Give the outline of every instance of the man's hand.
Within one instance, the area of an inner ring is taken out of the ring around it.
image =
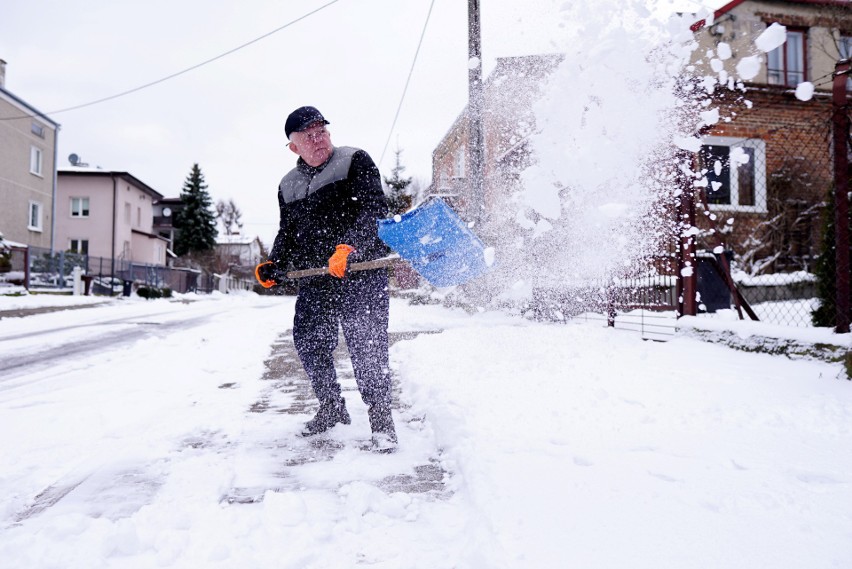
[[[349,245],[345,244],[340,244],[336,246],[335,252],[329,259],[328,264],[329,274],[338,278],[343,278],[345,274],[347,265],[347,258],[355,249]]]
[[[267,289],[279,284],[276,279],[278,270],[274,262],[268,260],[257,265],[255,269],[255,276],[260,285]]]

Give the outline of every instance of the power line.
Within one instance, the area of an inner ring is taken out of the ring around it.
[[[412,74],[418,58],[419,53],[431,15],[435,0],[432,0],[422,29],[420,37],[403,91],[400,101],[398,106],[385,144],[379,162],[379,166],[382,164],[391,138],[396,124],[408,89]]]
[[[223,58],[262,40],[307,18],[336,3],[341,0],[331,0],[325,4],[269,32],[225,52],[199,63],[159,79],[113,95],[82,104],[53,111],[44,114],[53,115],[92,106],[101,103],[128,95],[167,81]],[[0,118],[0,120],[10,120],[35,117],[39,114],[28,114],[17,116]]]

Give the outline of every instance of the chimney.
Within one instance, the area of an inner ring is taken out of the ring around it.
[[[5,75],[6,61],[2,59],[0,59],[0,88],[5,88]]]

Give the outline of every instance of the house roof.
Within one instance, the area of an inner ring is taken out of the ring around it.
[[[154,201],[163,199],[163,195],[158,192],[128,172],[103,170],[98,168],[80,167],[73,167],[71,168],[65,168],[57,170],[57,175],[61,177],[63,176],[70,177],[114,177],[119,178],[137,187],[150,195]]]
[[[849,6],[849,0],[775,0],[780,3],[793,4],[820,5],[825,6]],[[714,13],[714,20],[720,17],[741,4],[748,0],[732,0],[718,9]],[[694,23],[690,28],[694,33],[706,25],[706,20],[702,19]]]
[[[166,205],[183,205],[183,200],[179,197],[172,197],[170,198],[163,198],[156,201],[157,205],[165,204]]]
[[[19,117],[11,117],[16,118],[36,117],[47,122],[55,128],[59,128],[60,124],[54,121],[38,110],[2,87],[0,87],[0,96],[8,100],[20,108],[26,115]]]
[[[156,239],[166,242],[170,241],[167,238],[151,233],[143,231],[136,229],[131,229],[131,233],[142,235],[151,239]]]

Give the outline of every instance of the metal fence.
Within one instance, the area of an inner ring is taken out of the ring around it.
[[[17,282],[31,290],[72,290],[74,268],[79,267],[85,276],[92,294],[101,295],[115,295],[128,294],[132,286],[149,286],[181,293],[203,291],[200,271],[186,268],[179,268],[137,263],[119,259],[104,258],[67,252],[52,252],[48,249],[29,246],[28,250],[14,249],[10,252],[9,267],[6,277],[6,281]]]

